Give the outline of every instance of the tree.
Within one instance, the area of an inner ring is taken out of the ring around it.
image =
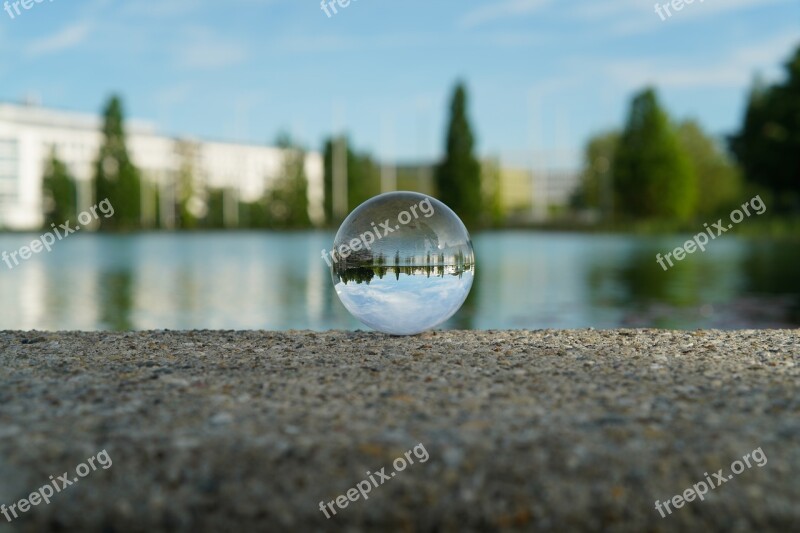
[[[323,145],[323,186],[324,192],[323,209],[326,225],[337,221],[334,220],[333,199],[334,188],[333,181],[333,171],[334,151],[337,140],[336,136],[326,139]]]
[[[48,160],[43,180],[43,194],[45,201],[45,218],[47,226],[54,223],[58,225],[68,220],[75,221],[77,210],[76,204],[77,198],[76,185],[66,166],[57,156],[55,149],[53,149]]]
[[[192,141],[178,140],[176,144],[176,153],[180,162],[175,184],[176,190],[176,211],[178,215],[179,227],[187,229],[196,228],[208,212],[208,201],[206,189],[200,186],[198,178],[200,174],[197,168],[199,146]]]
[[[793,56],[785,65],[786,79],[781,83],[766,87],[757,80],[752,88],[741,129],[730,138],[730,147],[743,169],[746,178],[749,182],[766,187],[771,191],[776,210],[800,210],[800,45]]]
[[[294,143],[288,134],[283,133],[278,135],[277,146],[282,150],[283,160],[281,174],[267,192],[265,197],[267,210],[267,218],[271,226],[283,228],[304,228],[311,225],[308,213],[308,182],[305,170],[305,151]]]
[[[104,121],[102,133],[104,138],[95,166],[94,183],[96,200],[101,201],[107,198],[115,208],[115,217],[101,219],[101,229],[127,229],[139,227],[141,210],[140,199],[140,179],[139,172],[132,162],[127,149],[124,128],[124,116],[122,103],[119,97],[114,95],[109,100],[103,112]]]
[[[338,223],[333,208],[334,187],[333,170],[335,148],[344,145],[346,149],[347,197],[348,210],[351,210],[372,197],[380,194],[380,167],[368,153],[360,153],[356,151],[347,136],[342,135],[327,139],[324,146],[324,184],[325,190],[324,207],[325,217],[328,222]]]
[[[207,193],[207,212],[203,223],[204,228],[221,229],[225,227],[224,206],[224,200],[225,192],[223,189],[215,188],[210,188]]]
[[[730,211],[740,199],[742,191],[742,182],[739,170],[713,139],[707,135],[696,121],[688,120],[681,123],[678,127],[678,135],[682,149],[688,156],[696,177],[697,193],[697,201],[696,210],[698,215],[704,218]]]
[[[677,137],[664,110],[660,107],[655,91],[650,87],[634,96],[625,128],[620,139],[620,144],[615,153],[612,167],[615,194],[615,212],[641,218],[672,218],[682,221],[694,215],[696,200],[696,186],[692,166],[686,154],[682,151]]]
[[[459,82],[455,88],[451,103],[449,124],[446,137],[445,156],[442,162],[437,167],[435,176],[439,199],[456,212],[468,227],[477,224],[481,217],[481,182],[480,165],[474,154],[474,139],[467,114],[467,91],[463,83]]]
[[[482,186],[482,196],[486,200],[482,202],[483,208],[483,217],[482,224],[494,227],[502,226],[505,216],[502,200],[502,173],[501,164],[499,158],[491,158],[484,161],[481,168]]]
[[[613,212],[613,196],[612,165],[619,142],[620,134],[616,129],[593,136],[585,148],[583,168],[581,174],[579,187],[573,203],[578,207],[598,210],[603,212],[607,218]]]
[[[348,205],[351,210],[371,198],[381,193],[380,182],[380,167],[371,154],[364,152],[360,153],[348,150],[347,158],[348,194]]]

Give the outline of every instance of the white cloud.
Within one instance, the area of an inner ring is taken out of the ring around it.
[[[335,289],[344,305],[349,309],[356,309],[367,326],[384,331],[391,331],[397,334],[412,334],[439,324],[443,316],[449,317],[458,310],[466,297],[471,285],[471,273],[465,273],[462,279],[448,275],[443,278],[401,275],[400,280],[396,280],[391,270],[384,279],[374,278],[369,285],[352,282],[348,284],[338,283]]]
[[[494,46],[511,48],[522,47],[527,47],[544,43],[552,37],[536,32],[513,32],[506,31],[502,32],[493,32],[482,36],[481,41]]]
[[[287,53],[322,53],[358,49],[361,41],[353,35],[321,34],[314,35],[288,35],[277,38],[274,43],[275,50]]]
[[[0,75],[2,75],[7,69],[10,62],[10,56],[7,54],[0,54]],[[7,45],[5,43],[6,38],[4,34],[5,28],[0,25],[0,49],[7,49]]]
[[[533,13],[541,10],[550,4],[552,0],[506,0],[484,5],[473,9],[464,14],[458,21],[459,26],[463,28],[473,28],[483,25],[487,23]]]
[[[714,1],[708,0],[707,2],[699,3],[687,6],[678,15],[688,14],[688,16],[699,17],[708,16],[725,12],[754,8],[762,8],[768,4],[789,2],[794,0],[736,0]],[[686,9],[692,7],[697,9]]]
[[[177,62],[181,67],[191,69],[217,69],[239,64],[246,60],[248,55],[247,49],[243,44],[223,39],[207,28],[193,28],[187,32],[187,37],[183,39],[177,50]]]
[[[169,19],[183,17],[201,11],[210,11],[218,9],[221,4],[216,0],[160,0],[156,2],[138,2],[127,4],[122,8],[122,13],[127,16],[140,16],[155,19]],[[248,8],[269,6],[276,4],[283,0],[226,0],[225,5],[228,9],[244,7]]]
[[[643,3],[639,0],[609,0],[607,1],[581,2],[575,6],[570,12],[574,16],[593,20],[615,16],[625,13],[640,11]],[[647,11],[653,11],[653,8],[647,4]]]
[[[39,56],[53,53],[57,53],[76,46],[84,42],[87,38],[91,29],[91,24],[84,22],[80,22],[65,27],[54,35],[33,41],[27,48],[26,53],[31,56]]]
[[[662,20],[655,10],[655,4],[665,5],[668,0],[656,0],[644,3],[639,0],[610,0],[603,2],[576,5],[570,12],[573,17],[596,22],[600,28],[604,29],[604,33],[615,36],[639,35],[657,30],[675,29],[674,25],[731,12],[764,7],[769,4],[787,3],[795,0],[695,0],[692,4],[687,4],[679,11],[671,10],[672,16]]]
[[[163,18],[170,18],[178,16],[184,16],[191,12],[195,11],[203,6],[202,0],[161,0],[158,2],[138,2],[126,4],[123,9],[123,13],[128,16],[141,16],[158,19]]]
[[[614,78],[628,88],[651,84],[661,87],[686,88],[726,87],[739,88],[748,86],[755,71],[771,68],[770,74],[777,70],[779,63],[784,61],[789,51],[800,43],[800,34],[796,32],[789,32],[766,40],[760,43],[743,45],[722,60],[712,64],[699,64],[695,66],[663,66],[652,60],[644,61],[640,60],[611,63],[604,69]],[[685,63],[687,58],[678,58],[681,63]]]
[[[655,4],[663,5],[668,3],[667,0],[655,0],[651,2],[643,2],[639,0],[607,0],[588,3],[581,1],[569,12],[576,16],[589,19],[598,19],[627,14],[640,13],[644,11],[655,18],[658,23],[662,21],[655,11]],[[671,10],[673,15],[670,20],[704,17],[720,13],[758,7],[762,7],[767,4],[789,2],[794,0],[694,0],[692,4],[686,3],[680,11]]]
[[[443,39],[437,34],[402,32],[400,33],[387,33],[379,35],[324,34],[289,34],[276,38],[272,45],[273,50],[283,53],[328,53],[352,50],[372,50],[376,49],[389,50],[408,50],[411,46],[416,48],[435,45]]]
[[[171,107],[183,103],[192,92],[192,85],[187,83],[178,83],[156,91],[154,98],[158,104],[163,107]]]

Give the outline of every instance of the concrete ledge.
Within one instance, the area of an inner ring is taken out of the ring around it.
[[[800,331],[674,332],[652,330],[576,331],[455,331],[400,338],[365,332],[284,332],[0,333],[0,504],[11,505],[47,483],[105,448],[114,466],[95,471],[9,524],[0,514],[0,531],[468,531],[504,529],[554,531],[790,531],[800,525],[800,367]],[[759,447],[769,461],[761,467],[755,465],[663,518],[653,507],[690,487]],[[430,460],[417,462],[327,520],[319,508],[382,468],[392,472],[392,461],[422,442]]]

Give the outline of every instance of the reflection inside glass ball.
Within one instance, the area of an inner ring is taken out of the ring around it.
[[[463,304],[473,283],[475,267],[473,249],[468,232],[458,216],[443,203],[429,196],[412,192],[391,192],[372,198],[358,207],[345,219],[336,235],[333,247],[325,259],[330,266],[336,292],[345,307],[360,321],[373,329],[396,335],[416,334],[441,324],[453,315]]]

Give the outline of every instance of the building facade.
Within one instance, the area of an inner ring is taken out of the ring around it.
[[[49,109],[38,106],[0,103],[0,229],[31,230],[41,227],[44,220],[45,200],[43,196],[42,180],[52,151],[66,164],[77,185],[77,209],[81,211],[94,204],[92,181],[94,165],[102,143],[101,119],[93,115]],[[212,187],[230,191],[231,205],[237,206],[239,201],[256,201],[282,172],[283,153],[280,149],[261,145],[180,139],[159,134],[153,124],[129,120],[126,125],[127,142],[132,161],[141,170],[143,187],[142,202],[143,227],[147,227],[150,220],[155,220],[156,210],[168,228],[175,217],[173,202],[180,170],[188,164],[194,169],[192,189],[198,191],[197,209],[200,213],[205,192]],[[319,225],[324,222],[323,200],[324,196],[322,155],[316,152],[307,152],[305,162],[305,171],[308,181],[308,208],[311,221]],[[226,215],[226,222],[234,228],[239,220],[233,207]]]

